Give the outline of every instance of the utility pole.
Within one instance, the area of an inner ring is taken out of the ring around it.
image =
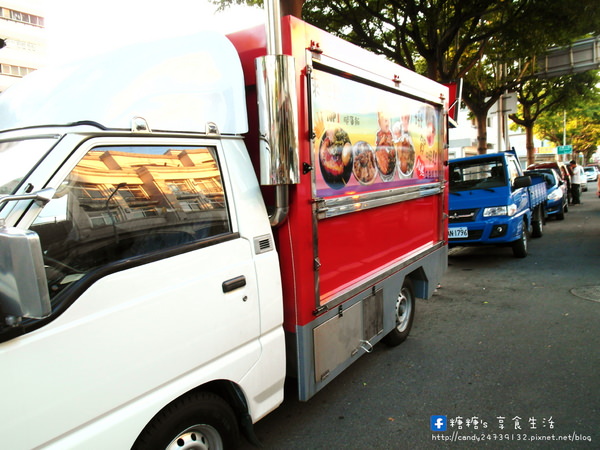
[[[503,122],[504,116],[503,97],[502,95],[498,98],[497,105],[497,143],[498,147],[497,151],[500,152],[502,151],[503,135]]]
[[[563,146],[566,146],[566,110],[563,110]],[[566,154],[563,154],[563,162],[566,161]]]

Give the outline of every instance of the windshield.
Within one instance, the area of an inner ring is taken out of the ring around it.
[[[506,180],[504,167],[501,159],[479,159],[472,161],[450,163],[450,191],[452,192],[476,189],[490,189],[496,187],[501,187],[506,185]]]
[[[43,138],[12,141],[0,142],[0,195],[4,195],[13,194],[27,175],[42,158],[47,151],[56,143],[57,138],[47,138]]]

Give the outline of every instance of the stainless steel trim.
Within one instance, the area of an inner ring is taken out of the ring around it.
[[[257,90],[259,110],[260,179],[262,185],[275,185],[298,184],[300,180],[299,147],[298,140],[298,106],[296,90],[294,57],[285,55],[268,55],[256,59]]]
[[[442,91],[438,90],[439,85],[432,80],[412,77],[408,79],[401,79],[391,70],[385,74],[372,72],[368,68],[337,59],[324,53],[316,54],[313,58],[313,65],[317,70],[322,67],[326,70],[334,70],[341,73],[351,74],[351,76],[365,80],[399,94],[416,98],[422,101],[430,102],[433,105],[444,105],[444,99],[441,98]],[[436,85],[435,89],[431,88]]]
[[[281,10],[279,1],[265,1],[264,4],[266,19],[265,27],[267,40],[267,53],[271,55],[278,54],[282,54],[282,45],[281,22]]]
[[[317,199],[317,215],[318,219],[324,219],[381,206],[439,194],[443,192],[445,186],[440,182],[436,182],[426,184],[373,192],[329,199]]]
[[[0,227],[0,254],[2,258],[0,262],[0,304],[3,314],[0,318],[8,325],[18,325],[22,317],[38,319],[46,317],[51,313],[51,305],[47,283],[46,274],[40,241],[38,234],[32,231],[11,227]]]

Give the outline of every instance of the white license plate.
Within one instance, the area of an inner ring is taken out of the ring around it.
[[[468,238],[468,228],[466,227],[454,227],[448,229],[448,237],[451,238]]]

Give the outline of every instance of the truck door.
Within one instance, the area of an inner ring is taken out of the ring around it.
[[[517,214],[520,215],[528,211],[529,211],[529,196],[527,188],[520,188],[512,190],[511,187],[513,201],[517,207]],[[522,175],[522,172],[517,161],[513,157],[508,157],[507,160],[509,177],[510,179],[510,186],[513,186],[514,181],[517,177]]]
[[[226,173],[218,154],[219,145],[189,140],[156,143],[148,139],[97,138],[86,142],[48,184],[58,188],[55,198],[42,209],[30,228],[40,234],[53,310],[50,318],[27,325],[27,335],[0,344],[3,366],[10,369],[0,376],[8,405],[17,405],[28,414],[0,413],[0,435],[15,437],[22,448],[32,448],[148,395],[157,403],[166,402],[223,372],[222,356],[227,355],[227,378],[239,381],[258,358],[260,352],[257,286],[251,244],[240,237]]]

